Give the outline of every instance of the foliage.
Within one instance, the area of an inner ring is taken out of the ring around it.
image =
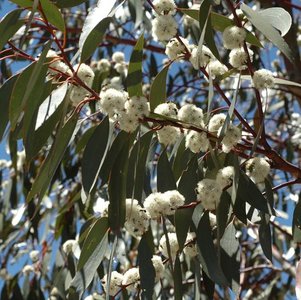
[[[301,299],[300,249],[301,231],[299,188],[301,181],[300,154],[301,121],[300,108],[301,67],[297,36],[300,6],[288,1],[247,1],[237,4],[229,0],[202,1],[144,0],[113,1],[101,0],[9,0],[15,7],[0,20],[0,154],[0,217],[1,299],[163,299]]]

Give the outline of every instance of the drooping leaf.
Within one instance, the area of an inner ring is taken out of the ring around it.
[[[139,267],[140,281],[142,292],[142,299],[152,299],[153,294],[154,290],[155,280],[155,270],[151,259],[152,259],[153,254],[152,249],[152,245],[150,245],[147,237],[147,233],[143,235],[140,241],[138,248],[138,257]]]
[[[222,269],[227,279],[230,284],[232,290],[237,294],[240,284],[239,285],[240,273],[240,251],[239,242],[235,236],[236,234],[236,230],[232,222],[227,226],[227,227],[223,236],[220,241],[221,253],[221,261]]]
[[[290,14],[284,9],[280,7],[272,7],[267,9],[261,10],[258,12],[264,20],[264,21],[268,23],[281,32],[281,36],[285,36],[291,27],[292,23],[292,18]]]
[[[75,128],[77,121],[77,114],[73,114],[62,128],[57,132],[55,140],[52,146],[48,155],[40,168],[39,172],[34,181],[31,189],[27,196],[26,200],[27,202],[31,201],[36,194],[38,194],[40,199],[43,197],[59,164],[60,163],[67,148],[69,141],[71,138]]]
[[[4,46],[7,42],[17,31],[24,23],[22,20],[19,20],[20,14],[21,14],[23,10],[21,9],[17,9],[10,12],[3,17],[0,22],[0,50],[2,50]]]
[[[206,211],[201,218],[196,232],[197,238],[197,244],[199,248],[200,252],[199,258],[204,271],[205,271],[209,278],[214,281],[214,282],[223,286],[228,286],[229,284],[223,273],[219,264],[216,252],[213,241],[210,224],[209,217],[209,213],[210,212]]]
[[[259,190],[255,183],[243,172],[241,172],[239,177],[239,181],[237,193],[238,197],[244,198],[251,206],[267,214],[272,214],[272,211],[266,199]]]
[[[40,106],[38,112],[37,118],[36,121],[35,130],[36,130],[55,112],[58,107],[63,101],[65,97],[67,92],[68,84],[64,83],[52,92],[44,101]]]
[[[175,288],[174,295],[174,299],[177,300],[182,300],[183,298],[183,292],[182,275],[181,264],[178,254],[175,261],[174,272],[173,276],[174,278],[174,290]]]
[[[288,45],[278,32],[270,23],[266,22],[266,21],[265,17],[260,14],[260,12],[255,11],[243,3],[242,3],[241,7],[240,7],[250,22],[268,39],[277,47],[278,47],[281,52],[291,61],[293,61],[293,56],[291,50]]]
[[[129,64],[128,74],[126,82],[127,86],[127,90],[129,94],[130,97],[137,96],[141,96],[143,95],[142,88],[142,66],[143,54],[144,38],[144,34],[142,33],[137,41],[132,53],[131,56]]]
[[[90,58],[98,46],[101,42],[107,29],[111,23],[112,19],[111,17],[107,17],[103,19],[102,19],[89,34],[86,39],[83,45],[81,52],[81,62],[85,62],[88,58]]]
[[[212,26],[211,15],[212,0],[203,0],[200,6],[199,15],[199,23],[201,32],[203,32],[203,30],[205,30],[205,34],[204,38],[208,47],[216,58],[220,59],[219,53],[214,40],[214,34]]]
[[[116,2],[116,0],[109,1],[105,0],[98,0],[97,5],[89,13],[85,20],[83,27],[82,32],[79,39],[79,50],[82,56],[83,50],[84,46],[85,47],[91,48],[90,43],[93,43],[93,46],[96,46],[94,42],[99,43],[99,40],[95,40],[89,39],[90,34],[95,30],[96,37],[101,37],[102,32],[100,23],[106,18],[107,18],[109,14],[113,8]],[[80,57],[82,62],[86,59],[88,54],[84,53],[84,57]],[[91,54],[91,49],[86,53],[88,53]],[[89,44],[86,44],[87,39]],[[95,49],[92,51],[92,54]]]
[[[300,198],[299,200],[295,207],[293,215],[292,226],[293,240],[297,243],[301,243],[301,203]]]
[[[40,0],[40,3],[42,7],[43,13],[46,17],[48,22],[57,27],[60,31],[64,32],[65,30],[65,24],[64,19],[61,13],[55,4],[54,4],[49,0]]]
[[[99,244],[100,244],[108,229],[108,218],[100,218],[92,225],[86,237],[83,245],[81,251],[77,267],[77,272],[79,272],[85,265]]]
[[[151,141],[152,140],[153,132],[149,131],[142,136],[134,145],[130,155],[129,162],[127,180],[127,197],[131,198],[132,196],[139,201],[142,197],[145,176],[146,170],[146,162]]]
[[[95,185],[101,167],[105,159],[106,153],[108,149],[110,130],[110,124],[107,116],[96,128],[94,131],[85,148],[82,161],[82,181],[83,187],[86,193],[90,194]]]
[[[185,203],[187,204],[192,202],[196,200],[196,196],[195,189],[198,183],[197,170],[198,169],[197,158],[198,157],[194,156],[189,163],[186,170],[183,173],[180,179],[178,186],[178,190],[185,198]],[[186,208],[184,209],[177,209],[175,216],[175,223],[177,238],[180,250],[182,250],[186,240],[188,231],[191,223],[192,213],[193,215],[194,208]]]
[[[259,241],[263,251],[266,257],[272,262],[272,239],[270,226],[269,221],[270,216],[263,213],[261,213],[261,219],[259,229]]]
[[[177,188],[176,181],[175,181],[170,162],[169,161],[167,156],[166,149],[161,153],[157,166],[157,190],[160,192],[164,192],[170,190],[176,190]]]
[[[62,8],[74,7],[79,5],[83,3],[89,1],[87,0],[57,0],[53,2],[55,3],[57,7]]]
[[[130,140],[128,140],[123,146],[117,157],[115,162],[114,162],[110,176],[108,187],[110,204],[109,205],[109,226],[113,232],[119,232],[120,228],[122,228],[125,221],[125,217],[126,213],[125,209],[126,191],[127,176],[128,166],[129,146]]]
[[[0,100],[1,98],[0,105],[0,141],[2,140],[3,136],[3,135],[8,124],[9,118],[9,102],[14,85],[19,75],[15,75],[10,78],[1,86],[0,91]]]
[[[231,197],[228,192],[223,192],[220,198],[220,200],[218,204],[216,216],[218,230],[218,234],[220,238],[222,237],[225,231],[227,224],[228,219],[229,217],[229,213],[231,202]]]
[[[83,268],[78,271],[75,276],[71,282],[71,290],[79,292],[79,298],[81,298],[81,296],[86,288],[89,286],[93,279],[97,269],[104,257],[106,253],[109,246],[108,241],[108,234],[109,230],[107,230],[102,238],[100,243],[98,243],[95,249],[86,262],[83,267]]]
[[[150,93],[150,108],[152,112],[159,104],[166,102],[166,80],[168,71],[170,64],[169,64],[163,68],[158,74],[155,78],[151,86]]]

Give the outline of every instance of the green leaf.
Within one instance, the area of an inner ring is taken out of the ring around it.
[[[153,131],[149,131],[142,136],[134,145],[130,155],[129,162],[127,180],[127,197],[129,198],[133,197],[139,201],[142,197],[143,190],[146,170],[146,162],[153,134]]]
[[[113,19],[111,17],[107,17],[100,21],[96,26],[89,34],[86,39],[82,47],[81,57],[80,58],[81,62],[84,62],[91,57],[94,52],[103,39],[104,35],[110,24]]]
[[[220,201],[219,201],[216,214],[217,224],[219,235],[220,239],[222,237],[225,231],[227,224],[229,216],[229,212],[231,203],[231,197],[228,192],[223,192],[220,198]]]
[[[140,283],[142,291],[142,299],[152,299],[155,283],[155,270],[151,258],[152,260],[153,253],[152,249],[152,245],[149,244],[149,240],[147,234],[143,235],[140,241],[138,248],[138,259],[140,279]]]
[[[195,155],[190,161],[186,169],[183,173],[180,179],[178,186],[178,190],[185,198],[185,204],[191,203],[196,200],[196,194],[195,189],[197,185],[198,181],[197,170],[198,169],[197,156]],[[194,208],[187,208],[183,209],[178,209],[175,214],[175,223],[177,238],[179,246],[180,251],[182,250],[186,240],[188,231],[191,223]]]
[[[0,49],[1,51],[9,39],[13,36],[24,23],[24,21],[20,20],[19,21],[20,14],[21,14],[23,10],[21,9],[17,9],[10,12],[3,17],[0,22]]]
[[[261,214],[261,219],[259,229],[259,241],[263,251],[266,257],[272,262],[272,240],[271,231],[269,223],[270,216],[266,214],[262,213]]]
[[[294,210],[292,224],[292,228],[293,238],[296,243],[301,243],[301,203],[300,198],[298,202],[296,205]]]
[[[27,202],[31,201],[36,194],[38,194],[40,199],[42,199],[52,179],[59,164],[60,163],[67,148],[69,141],[71,138],[77,123],[77,114],[73,114],[66,123],[65,125],[58,130],[55,140],[52,146],[48,155],[44,161],[37,175],[29,193],[28,194],[26,200]]]
[[[20,6],[21,7],[32,7],[33,3],[32,0],[10,0],[10,2],[12,2]]]
[[[125,221],[125,217],[126,211],[125,212],[126,189],[127,176],[128,164],[129,148],[130,138],[124,145],[117,157],[115,162],[114,162],[110,176],[108,187],[110,204],[109,205],[109,225],[113,232],[118,232],[123,226]]]
[[[101,180],[101,184],[102,186],[108,182],[110,173],[112,169],[113,165],[117,158],[124,144],[128,139],[128,135],[129,134],[124,131],[120,131],[114,140],[106,156],[106,158],[104,162],[100,171],[99,176]]]
[[[237,193],[238,197],[240,197],[244,199],[253,207],[267,214],[272,214],[272,211],[266,199],[259,190],[255,183],[243,172],[240,172],[238,187]]]
[[[74,7],[79,5],[88,1],[89,0],[57,0],[53,2],[55,3],[57,7],[62,8]]]
[[[38,114],[38,108],[41,102],[41,98],[49,95],[48,92],[46,96],[43,92],[46,91],[50,92],[51,82],[46,83],[45,80],[48,69],[47,63],[45,65],[46,56],[51,44],[52,43],[48,42],[40,56],[39,60],[34,66],[33,71],[27,83],[26,87],[26,91],[22,100],[22,107],[24,111],[23,124],[23,129],[22,127],[25,149],[29,152],[33,138],[32,132],[34,131],[36,123],[36,119]]]
[[[176,190],[177,188],[176,182],[172,171],[171,165],[169,161],[167,156],[166,149],[161,153],[157,166],[157,190],[160,192],[164,192],[170,190]]]
[[[108,230],[108,218],[99,218],[91,227],[84,242],[79,259],[77,267],[77,272],[81,270],[87,262],[97,247],[101,242],[103,238]]]
[[[224,235],[220,241],[221,253],[221,263],[222,269],[227,279],[230,284],[232,290],[237,294],[240,286],[239,282],[240,276],[240,247],[239,242],[235,236],[236,234],[236,230],[232,222],[227,226]]]
[[[183,292],[182,275],[181,264],[178,254],[175,261],[174,272],[173,276],[174,278],[174,290],[175,288],[174,295],[174,299],[177,300],[182,300],[183,298]]]
[[[9,103],[12,91],[15,83],[19,75],[18,74],[14,76],[13,76],[6,81],[0,88],[0,100],[1,98],[0,105],[0,141],[2,140],[3,136],[3,135],[8,124],[9,118]]]
[[[216,58],[220,59],[219,53],[214,40],[214,34],[212,26],[211,17],[211,9],[212,5],[211,4],[211,0],[205,0],[201,3],[199,11],[199,26],[202,33],[205,27],[205,36],[204,38],[208,47]]]
[[[223,286],[228,286],[229,284],[223,273],[219,264],[217,256],[212,237],[208,211],[206,211],[201,218],[196,232],[197,238],[197,244],[199,248],[200,252],[200,261],[203,269],[210,279],[212,279],[214,282]]]
[[[137,41],[135,46],[133,49],[130,60],[129,65],[128,74],[126,82],[127,86],[127,90],[129,94],[129,97],[137,96],[141,96],[143,95],[142,88],[142,78],[143,80],[142,71],[143,52],[144,40],[144,34],[142,33]]]
[[[95,249],[88,259],[84,265],[82,269],[77,272],[71,283],[71,287],[70,288],[72,292],[76,291],[79,292],[79,299],[88,286],[89,286],[93,279],[97,269],[102,261],[108,249],[109,245],[108,240],[108,236],[109,230],[107,230],[102,238],[100,243],[98,243]]]
[[[154,80],[151,86],[150,93],[150,108],[152,112],[159,104],[166,102],[166,96],[167,98],[166,89],[166,80],[168,71],[170,64],[169,64],[163,68],[157,75]]]
[[[116,0],[112,0],[108,2],[107,0],[99,0],[96,7],[91,10],[85,20],[83,27],[82,32],[79,39],[79,51],[82,57],[84,50],[84,55],[81,59],[81,62],[88,58],[90,54],[94,53],[95,47],[92,52],[92,48],[100,42],[97,38],[99,38],[104,34],[101,32],[104,32],[103,27],[105,25],[99,25],[104,19],[108,17],[116,2]],[[91,35],[89,34],[95,35],[96,40],[93,40]],[[83,49],[87,47],[87,50]],[[91,32],[95,31],[94,33]]]
[[[34,62],[27,67],[21,72],[16,81],[14,85],[14,87],[10,97],[9,110],[9,119],[12,130],[14,130],[17,124],[24,105],[22,102],[27,89],[28,81],[28,79],[32,76],[35,66],[36,62]]]
[[[43,11],[44,14],[49,22],[63,32],[65,31],[65,24],[64,19],[61,13],[57,7],[49,0],[40,0],[40,3],[42,7]]]
[[[292,52],[289,46],[281,36],[277,30],[269,23],[265,21],[265,18],[260,14],[260,10],[259,12],[253,10],[249,7],[243,3],[242,3],[241,7],[240,7],[250,22],[269,40],[277,47],[278,47],[281,52],[292,62],[293,62],[293,57]]]
[[[82,164],[82,181],[83,187],[86,193],[90,194],[95,185],[101,167],[105,159],[108,148],[109,135],[110,131],[110,124],[107,116],[96,128],[93,133],[86,146],[83,155]]]

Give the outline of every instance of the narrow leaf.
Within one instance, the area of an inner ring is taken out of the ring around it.
[[[127,86],[127,90],[129,94],[130,97],[143,95],[142,88],[142,66],[143,54],[144,38],[144,34],[142,33],[137,41],[132,53],[131,56],[129,64],[128,74],[126,82]]]
[[[57,7],[49,0],[40,0],[41,5],[43,10],[43,12],[49,22],[53,25],[57,27],[60,31],[64,32],[65,30],[65,24],[64,19],[61,13]]]

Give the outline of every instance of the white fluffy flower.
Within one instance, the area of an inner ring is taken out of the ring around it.
[[[232,148],[237,145],[237,143],[241,140],[242,132],[241,128],[236,126],[232,124],[231,123],[228,127],[228,128],[225,135],[222,140],[222,148],[223,152],[228,153],[229,153]],[[223,127],[221,127],[218,132],[218,136],[220,136],[220,135],[222,128]]]
[[[206,178],[198,182],[196,190],[197,194],[197,198],[202,204],[205,209],[210,210],[215,210],[215,209],[218,204],[222,191],[221,187],[217,184],[216,180],[208,179]]]
[[[94,214],[95,213],[100,213],[102,217],[108,217],[108,213],[109,201],[105,201],[103,198],[99,197],[96,201],[93,207]]]
[[[222,189],[228,186],[232,185],[233,181],[234,173],[234,167],[232,166],[228,166],[219,170],[217,174],[216,179],[217,185],[221,187]]]
[[[242,28],[235,26],[230,26],[226,28],[223,33],[223,44],[225,48],[230,49],[238,48],[242,46],[245,40],[246,36],[246,32],[244,28]]]
[[[120,62],[122,63],[116,63],[114,67],[114,68],[116,71],[118,73],[122,75],[126,75],[128,71],[128,63],[124,62]]]
[[[164,214],[164,212],[167,208],[167,204],[162,193],[158,192],[150,194],[144,201],[144,206],[149,215],[154,219],[159,217]]]
[[[75,250],[78,246],[78,242],[75,240],[67,240],[67,242],[66,240],[62,246],[62,249],[67,255],[75,251]]]
[[[269,88],[273,87],[274,85],[275,80],[273,75],[272,72],[266,69],[261,69],[256,71],[255,70],[253,77],[253,84],[256,89],[260,89]]]
[[[153,255],[152,259],[153,266],[155,270],[155,282],[159,281],[163,274],[165,268],[163,263],[161,257],[157,255]]]
[[[164,103],[160,104],[156,107],[154,111],[155,113],[170,117],[175,118],[177,117],[178,110],[176,104],[171,102],[166,102],[168,103]]]
[[[112,57],[112,61],[116,63],[121,63],[125,61],[125,56],[123,52],[117,51],[113,53]]]
[[[174,38],[173,38],[167,43],[165,52],[168,57],[170,60],[174,60],[178,58],[178,56],[179,56],[185,52],[185,46],[187,47],[189,46],[189,42],[184,38],[180,37],[182,44],[178,39]]]
[[[111,67],[111,64],[109,60],[104,58],[100,60],[97,64],[97,69],[102,73],[109,72]]]
[[[152,32],[153,36],[156,40],[163,41],[169,40],[175,36],[177,32],[177,29],[178,25],[175,19],[170,15],[166,15],[162,16],[160,15],[155,18],[152,22]]]
[[[146,97],[142,96],[133,96],[127,101],[126,101],[125,106],[124,106],[128,114],[134,115],[138,118],[142,118],[144,116],[148,116],[150,112],[149,102],[148,101]]]
[[[118,271],[113,271],[111,274],[111,279],[109,288],[109,292],[107,289],[107,284],[108,274],[105,275],[102,280],[102,285],[105,292],[105,293],[109,293],[110,296],[114,296],[121,288],[122,283],[123,279],[123,275],[117,272]]]
[[[255,183],[259,183],[263,182],[268,175],[270,171],[270,165],[265,158],[262,158],[256,157],[251,159],[246,162],[246,173]]]
[[[139,124],[139,119],[134,115],[129,114],[126,112],[121,112],[118,116],[119,125],[121,130],[123,130],[127,132],[132,132],[136,130]]]
[[[76,106],[82,101],[89,95],[89,92],[84,88],[80,86],[78,86],[72,85],[71,88],[70,95],[70,99],[73,106]]]
[[[29,256],[33,263],[37,262],[39,259],[39,253],[41,253],[37,250],[34,250],[30,252],[29,255]]]
[[[169,203],[168,204],[167,208],[164,213],[164,214],[169,215],[173,215],[178,207],[184,205],[185,199],[183,195],[181,194],[176,190],[169,190],[171,191],[166,191],[163,195],[165,202]]]
[[[29,276],[31,272],[32,274],[34,271],[34,267],[31,265],[25,265],[22,270],[22,272],[25,276]]]
[[[60,72],[67,73],[68,73],[69,67],[63,62],[62,61],[61,57],[54,51],[53,50],[49,50],[46,56],[46,57],[51,59],[51,61],[49,65],[49,67],[56,69],[56,70],[49,69],[49,73],[52,75],[56,75],[60,73]]]
[[[218,114],[216,114],[211,117],[209,121],[208,127],[208,131],[211,132],[217,132],[223,125],[225,121],[226,117],[226,115],[222,113]]]
[[[148,230],[149,224],[150,216],[145,209],[141,207],[136,199],[126,199],[126,216],[125,227],[128,232],[132,235],[136,237],[140,237],[141,236]]]
[[[165,126],[161,129],[157,131],[158,142],[166,146],[171,145],[176,143],[179,138],[181,134],[180,129],[172,126],[167,125],[169,126]]]
[[[95,74],[94,73],[91,67],[87,65],[82,63],[83,64],[78,64],[74,66],[74,70],[76,71],[77,75],[88,87],[92,87],[93,82]]]
[[[127,93],[124,92],[116,89],[110,88],[100,93],[100,110],[104,113],[108,114],[110,116],[108,117],[113,117],[115,113],[119,113],[123,111],[125,103],[126,102],[128,97]]]
[[[246,52],[245,52],[243,48],[236,48],[232,50],[231,51],[229,55],[229,63],[235,68],[239,70],[243,70],[247,68],[247,62],[248,56]],[[248,49],[249,56],[251,61],[253,61],[253,56],[254,52],[250,49]]]
[[[197,132],[192,130],[191,129],[185,137],[185,147],[190,149],[193,153],[205,152],[208,150],[209,146],[209,140],[207,137],[207,136],[206,132]]]
[[[182,106],[178,112],[178,119],[184,122],[186,122],[194,125],[198,127],[204,127],[203,112],[203,110],[195,105],[193,104],[186,104]]]
[[[190,58],[189,59],[194,69],[198,70],[201,67],[205,67],[210,61],[211,60],[215,58],[209,48],[203,45],[202,48],[202,50],[199,50],[198,47],[194,46],[192,49]]]
[[[207,66],[208,71],[210,70],[213,79],[214,78],[222,75],[228,71],[228,68],[223,64],[218,61],[219,60],[214,59],[209,62]]]
[[[189,232],[187,236],[185,244],[187,244],[184,248],[184,252],[186,256],[190,257],[194,257],[197,256],[198,252],[197,253],[197,248],[195,240],[196,236],[195,233],[191,232]]]
[[[174,0],[154,0],[153,3],[155,10],[159,15],[166,15],[166,13],[171,14],[175,14],[176,10],[176,6]]]
[[[167,234],[170,247],[170,254],[172,259],[174,259],[176,256],[177,252],[179,249],[176,233],[169,233]],[[168,258],[169,257],[168,252],[166,237],[167,236],[163,235],[160,240],[159,245],[159,247],[163,255]]]
[[[135,291],[137,288],[139,284],[140,278],[139,269],[135,267],[126,271],[123,276],[122,285],[125,286],[128,291]]]

